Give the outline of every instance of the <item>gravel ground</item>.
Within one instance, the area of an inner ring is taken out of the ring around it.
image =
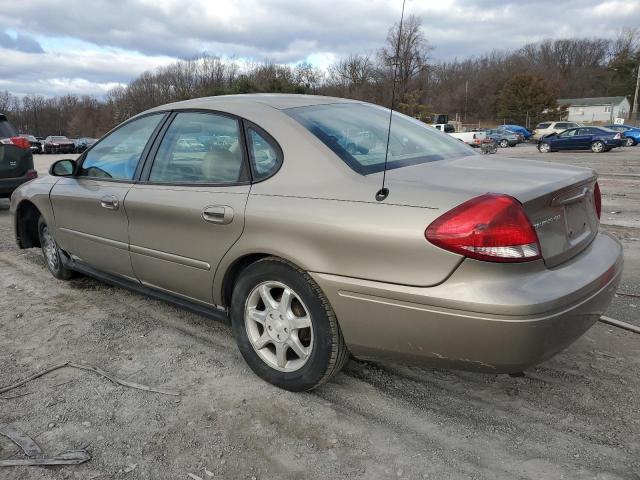
[[[34,438],[48,454],[86,447],[93,459],[80,466],[3,468],[0,473],[2,479],[131,479],[179,478],[277,479],[399,478],[464,479],[640,479],[640,336],[598,323],[570,348],[519,378],[353,361],[333,381],[310,393],[297,394],[281,391],[257,379],[240,358],[229,327],[164,303],[86,278],[61,283],[48,274],[39,250],[16,250],[6,201],[0,203],[0,344],[0,385],[7,385],[48,366],[67,361],[97,366],[127,380],[180,391],[180,398],[121,387],[93,373],[69,368],[61,369],[0,396],[0,422],[15,425]],[[627,260],[621,292],[640,295],[640,217],[639,213],[640,149],[623,149],[598,156],[585,153],[539,155],[531,146],[520,146],[497,154],[592,166],[601,170],[605,213],[602,226],[623,240]],[[608,314],[622,320],[638,322],[640,298],[620,295]],[[17,447],[0,436],[0,459],[23,458]],[[54,156],[37,157],[36,166],[43,173]]]

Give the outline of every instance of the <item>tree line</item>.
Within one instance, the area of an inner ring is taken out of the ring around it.
[[[97,137],[131,116],[157,105],[203,96],[265,92],[319,94],[357,99],[390,106],[393,96],[395,109],[424,120],[431,114],[442,113],[457,117],[462,123],[534,123],[553,113],[558,98],[610,96],[627,96],[632,100],[640,57],[640,29],[623,29],[615,39],[581,38],[550,40],[529,44],[512,51],[496,51],[463,60],[437,61],[432,60],[433,47],[426,37],[419,18],[410,15],[401,28],[397,24],[390,28],[385,45],[375,52],[353,54],[339,60],[324,71],[305,63],[291,66],[266,61],[248,64],[236,60],[207,55],[174,63],[142,74],[127,85],[113,89],[103,98],[69,95],[48,98],[40,95],[15,96],[8,92],[0,92],[0,112],[6,112],[20,131],[40,136],[54,134]]]

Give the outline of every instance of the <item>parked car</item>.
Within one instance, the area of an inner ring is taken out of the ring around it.
[[[606,311],[620,281],[623,261],[621,243],[599,230],[600,194],[593,169],[484,156],[409,116],[394,112],[389,144],[387,140],[390,110],[354,100],[308,95],[237,95],[195,99],[153,108],[115,128],[76,160],[61,160],[51,165],[50,177],[23,185],[11,198],[19,247],[42,247],[47,267],[56,278],[67,279],[78,271],[230,321],[240,352],[257,376],[293,392],[314,388],[338,372],[350,356],[389,359],[498,373],[518,372],[553,356],[583,334]],[[204,141],[210,148],[202,152],[178,152],[176,143],[197,130],[212,138],[229,137],[226,147]],[[121,152],[118,147],[124,143],[138,147]]]
[[[37,173],[34,167],[31,149],[31,145],[28,139],[18,135],[14,127],[8,120],[4,114],[0,114],[0,198],[9,198],[15,189],[22,184],[37,177]]]
[[[604,127],[611,130],[616,131],[621,133],[623,137],[624,143],[627,146],[632,146],[637,145],[640,141],[640,127],[635,127],[627,125],[607,125]]]
[[[34,153],[38,154],[42,153],[42,144],[35,136],[27,134],[20,134],[19,136],[26,139],[29,143],[31,152]]]
[[[91,146],[96,142],[96,139],[87,137],[83,137],[73,140],[75,153],[81,153]]]
[[[521,137],[520,137],[515,133],[511,131],[504,129],[488,129],[484,131],[486,136],[502,148],[510,147],[514,147],[521,141]]]
[[[533,132],[523,126],[511,124],[506,124],[497,127],[498,130],[507,130],[513,132],[522,136],[525,141],[529,139],[533,134]]]
[[[49,136],[44,139],[43,152],[46,154],[70,153],[74,153],[75,149],[75,145],[73,141],[69,139],[65,136]]]
[[[559,121],[557,122],[543,122],[538,124],[535,129],[532,136],[533,140],[538,140],[547,135],[554,133],[560,133],[570,128],[575,128],[583,126],[577,123],[565,121]]]
[[[602,127],[581,127],[566,130],[558,134],[551,134],[544,137],[538,142],[538,148],[540,152],[545,153],[561,150],[591,150],[595,153],[600,153],[609,151],[614,148],[622,146],[623,142],[621,133]]]

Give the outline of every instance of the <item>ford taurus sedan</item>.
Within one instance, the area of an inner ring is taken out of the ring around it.
[[[371,104],[328,97],[288,95],[241,95],[196,99],[151,109],[117,127],[75,160],[61,160],[51,166],[50,175],[24,185],[11,197],[17,240],[21,248],[41,247],[49,270],[58,279],[70,279],[76,271],[230,321],[241,353],[256,375],[283,388],[296,391],[312,389],[338,373],[350,355],[499,373],[518,372],[553,356],[582,335],[606,311],[620,278],[623,260],[620,243],[599,229],[600,193],[593,170],[511,159],[487,159],[453,138],[401,114],[393,113],[386,163],[389,110]],[[204,147],[191,151],[181,148],[184,139],[196,138]],[[385,173],[385,162],[387,195],[378,195]]]

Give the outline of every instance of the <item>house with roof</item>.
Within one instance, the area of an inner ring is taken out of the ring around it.
[[[585,122],[589,123],[594,122],[612,122],[616,118],[628,118],[630,107],[630,102],[625,96],[618,96],[616,97],[600,97],[586,98],[558,99],[557,102],[560,108],[566,108],[566,120],[577,122]]]

